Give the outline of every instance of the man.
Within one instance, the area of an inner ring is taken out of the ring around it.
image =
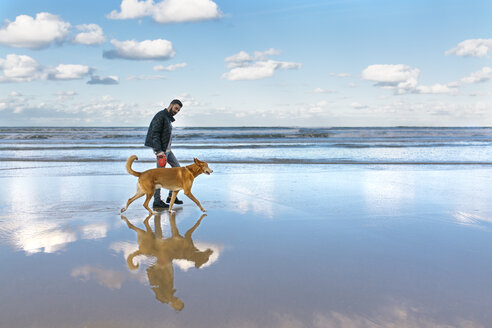
[[[160,111],[155,115],[150,124],[144,145],[152,148],[157,158],[157,167],[160,167],[158,159],[161,156],[165,156],[169,164],[173,167],[180,167],[180,164],[171,150],[172,134],[172,124],[175,120],[174,117],[181,109],[183,105],[181,101],[177,99],[174,99],[167,108]],[[154,194],[153,208],[169,208],[169,204],[167,204],[161,200],[160,188],[157,188]],[[172,192],[170,190],[166,202],[170,203]],[[176,198],[174,204],[183,204],[183,202]]]

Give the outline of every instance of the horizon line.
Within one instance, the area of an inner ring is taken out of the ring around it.
[[[483,126],[473,125],[449,125],[445,126],[429,125],[410,125],[366,126],[312,126],[286,125],[273,126],[267,125],[263,126],[259,125],[235,125],[213,126],[180,126],[178,125],[174,128],[310,128],[314,129],[319,128],[492,128],[492,125]],[[13,125],[11,126],[0,126],[0,128],[148,128],[148,125],[136,126],[127,125],[99,126],[80,125],[64,126],[42,125],[37,126],[27,125]]]

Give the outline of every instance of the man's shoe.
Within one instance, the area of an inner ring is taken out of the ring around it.
[[[174,204],[181,205],[183,204],[183,201],[178,199],[179,198],[176,198]],[[171,197],[168,197],[166,200],[167,203],[170,203],[171,201]]]
[[[169,208],[169,205],[164,202],[161,200],[157,201],[154,201],[153,206],[154,209],[158,208],[163,209]]]

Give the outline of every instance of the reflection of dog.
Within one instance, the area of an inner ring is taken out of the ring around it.
[[[147,206],[154,193],[156,188],[163,188],[174,191],[169,206],[169,210],[171,213],[174,202],[179,191],[184,189],[184,194],[189,198],[194,201],[203,212],[207,211],[201,205],[191,192],[191,188],[194,180],[197,176],[203,173],[210,175],[213,171],[209,168],[207,163],[199,160],[195,158],[193,164],[183,167],[161,168],[152,169],[142,172],[136,172],[131,167],[134,160],[138,158],[134,154],[127,159],[126,168],[129,174],[139,177],[137,185],[137,191],[135,195],[129,199],[125,207],[120,210],[124,212],[133,201],[146,194],[146,199],[143,205],[152,215],[152,210]]]
[[[156,258],[156,262],[146,269],[150,284],[157,298],[160,302],[167,303],[175,309],[179,311],[183,309],[184,304],[179,298],[175,296],[173,259],[183,259],[194,262],[196,268],[199,268],[208,261],[213,252],[210,248],[204,251],[197,249],[193,242],[192,237],[193,232],[197,229],[206,214],[203,214],[193,227],[186,232],[183,238],[180,234],[176,224],[175,213],[171,213],[170,218],[172,236],[163,240],[161,226],[161,216],[159,213],[154,216],[155,232],[152,229],[149,223],[150,215],[145,219],[144,223],[146,230],[141,229],[133,225],[127,218],[122,215],[122,219],[127,223],[128,227],[137,233],[138,250],[130,254],[127,259],[128,267],[132,270],[136,269],[140,266],[132,261],[136,256],[141,255],[152,256]]]

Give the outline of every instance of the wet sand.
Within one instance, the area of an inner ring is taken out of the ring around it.
[[[0,171],[0,296],[0,327],[341,327],[490,327],[492,323],[492,238],[492,168],[485,166],[412,166],[262,165],[214,164],[214,175],[198,177],[193,188],[194,194],[208,211],[204,218],[197,206],[183,195],[184,205],[176,208],[175,217],[165,213],[148,218],[141,199],[134,202],[122,218],[118,211],[135,190],[136,178],[107,166],[88,163],[79,169],[28,168]]]

